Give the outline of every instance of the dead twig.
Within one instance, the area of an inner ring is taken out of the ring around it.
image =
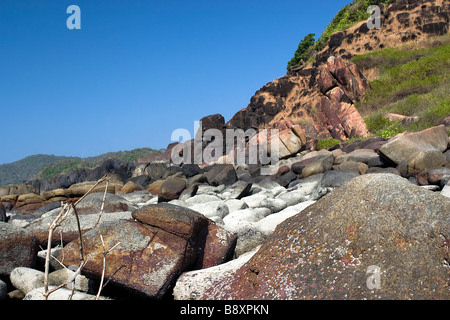
[[[49,269],[51,254],[51,246],[53,235],[54,230],[68,217],[72,209],[75,214],[78,229],[79,237],[80,245],[79,243],[80,257],[80,265],[73,277],[73,283],[80,272],[81,274],[81,269],[85,266],[86,262],[84,258],[82,239],[82,235],[81,226],[78,214],[76,210],[76,206],[100,184],[108,178],[108,174],[106,174],[100,179],[79,199],[76,202],[69,205],[69,203],[65,203],[61,211],[51,224],[49,228],[49,232],[47,244],[47,249],[45,265],[44,280],[44,298],[47,299],[49,295],[67,284],[67,283],[56,287],[50,290],[49,291],[48,285],[48,281]],[[107,190],[107,186],[106,184],[104,199],[105,199]],[[102,205],[102,211],[103,209],[103,203]],[[68,281],[69,284],[72,281]]]

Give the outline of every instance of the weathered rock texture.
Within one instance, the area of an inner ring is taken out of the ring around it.
[[[449,299],[450,270],[449,266],[450,202],[448,198],[413,185],[403,178],[388,174],[372,174],[358,177],[323,198],[302,212],[279,225],[274,233],[251,259],[231,276],[209,286],[200,298],[207,299]],[[379,267],[379,281],[374,283],[373,272]]]

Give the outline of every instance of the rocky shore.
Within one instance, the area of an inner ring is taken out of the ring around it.
[[[103,269],[104,248],[113,249],[106,257],[105,279],[112,279],[102,292],[102,299],[369,299],[449,299],[450,177],[450,157],[448,129],[443,125],[415,133],[405,133],[390,139],[372,138],[319,151],[299,138],[299,148],[277,163],[278,170],[269,176],[260,174],[260,166],[223,164],[174,166],[166,161],[131,166],[116,162],[110,162],[90,173],[93,181],[85,181],[51,190],[39,189],[29,185],[0,187],[0,299],[43,299],[44,259],[46,252],[49,226],[61,210],[61,202],[75,202],[90,189],[101,175],[108,172],[110,177],[104,202],[105,183],[100,184],[77,207],[83,238],[83,248],[88,260],[74,282],[50,295],[48,299],[67,299],[75,285],[73,299],[95,299]],[[52,255],[59,260],[51,259],[50,286],[58,286],[73,277],[80,262],[78,226],[72,214],[52,235]],[[374,289],[367,285],[373,265],[377,267],[380,283]],[[101,220],[96,228],[102,205]]]

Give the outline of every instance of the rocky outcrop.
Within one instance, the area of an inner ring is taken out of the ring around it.
[[[366,21],[359,23],[345,31],[339,31],[332,35],[327,46],[317,55],[317,64],[324,63],[330,55],[341,55],[348,59],[353,56],[385,48],[398,46],[398,44],[421,40],[433,36],[443,35],[449,33],[450,5],[447,0],[437,0],[433,1],[425,0],[399,0],[394,3],[387,6],[380,6],[381,10],[380,29],[369,30]]]
[[[355,64],[346,62],[341,57],[331,56],[325,65],[293,73],[289,73],[285,76],[270,83],[259,90],[252,99],[248,107],[238,112],[227,124],[227,128],[241,128],[245,130],[252,128],[277,128],[279,124],[288,121],[302,128],[306,137],[320,139],[334,138],[344,140],[351,137],[366,137],[368,133],[365,123],[353,104],[359,101],[366,92],[370,90],[370,86]]]

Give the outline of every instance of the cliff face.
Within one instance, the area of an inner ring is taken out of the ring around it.
[[[263,86],[251,99],[249,105],[235,114],[225,127],[242,129],[279,127],[288,122],[299,125],[304,129],[307,137],[318,139],[328,139],[333,138],[343,140],[350,138],[367,136],[369,133],[362,118],[353,103],[360,101],[370,88],[368,81],[355,64],[347,62],[353,56],[384,48],[394,47],[407,42],[418,41],[429,37],[448,33],[450,5],[446,0],[401,0],[385,7],[381,7],[381,28],[370,30],[365,20],[347,30],[333,34],[330,38],[327,46],[317,54],[315,63],[288,73],[284,76]]]

